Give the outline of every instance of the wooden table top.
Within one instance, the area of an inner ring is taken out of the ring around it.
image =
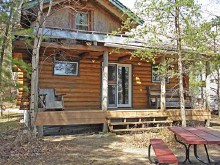
[[[205,127],[169,127],[167,128],[171,131],[183,141],[184,143],[189,144],[220,144],[220,131],[213,130]]]

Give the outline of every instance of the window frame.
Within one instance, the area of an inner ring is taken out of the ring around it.
[[[89,24],[90,20],[90,12],[88,11],[77,11],[74,17],[74,28],[77,30],[82,30],[84,29],[80,29],[76,27],[79,26],[87,27],[87,30],[85,31],[89,31],[90,29],[90,24],[89,26],[90,22]],[[77,20],[76,17],[77,19],[77,14],[81,14],[80,13],[88,15],[87,16],[87,25],[83,24],[77,24]]]
[[[151,67],[151,82],[154,83],[161,83],[161,79],[160,76],[158,82],[157,80],[153,80],[153,76],[154,72],[153,74],[153,68],[156,67],[158,68],[158,64],[152,64]],[[168,75],[170,74],[167,74],[166,81],[166,83],[170,83],[170,79],[171,79]]]
[[[54,60],[54,64],[53,71],[55,76],[78,76],[79,74],[79,62],[77,61],[62,61],[56,60],[55,62]],[[67,64],[76,64],[76,73],[74,74],[65,74],[66,72],[67,67],[65,67],[65,73],[63,74],[57,74],[55,71],[55,64],[58,63],[65,63],[65,66],[67,66]]]

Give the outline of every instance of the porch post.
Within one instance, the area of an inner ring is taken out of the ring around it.
[[[107,111],[108,105],[108,53],[106,50],[103,55],[103,61],[102,76],[102,104],[101,102],[102,106],[102,111]],[[108,131],[107,124],[108,123],[104,123],[103,128],[103,132],[107,132]]]

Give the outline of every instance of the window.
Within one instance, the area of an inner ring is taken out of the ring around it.
[[[54,66],[54,75],[78,75],[78,62],[61,61],[55,61]]]
[[[84,12],[78,12],[77,14],[76,12],[75,19],[75,28],[79,30],[89,30],[88,21],[89,23],[88,18],[89,20],[88,13]]]
[[[152,82],[156,83],[160,83],[161,82],[160,77],[158,65],[152,65]],[[166,78],[166,82],[169,83],[170,81],[170,80],[169,76],[170,78],[169,73]]]

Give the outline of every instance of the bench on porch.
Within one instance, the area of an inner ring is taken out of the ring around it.
[[[64,110],[64,101],[63,96],[67,94],[56,94],[56,90],[54,88],[50,88],[48,89],[39,89],[39,107],[40,111],[53,110]]]
[[[176,157],[164,142],[162,139],[150,139],[150,144],[148,150],[148,156],[150,163],[161,164],[178,164],[178,161]],[[156,159],[157,159],[156,161],[152,161],[151,156],[151,147],[152,147],[155,153]]]
[[[147,90],[148,102],[149,108],[153,108],[158,109],[160,108],[161,87],[159,86],[147,86]],[[166,103],[166,108],[180,108],[180,104],[179,91],[177,89],[173,88],[171,88],[167,87],[166,90],[166,99],[165,97]],[[190,97],[186,97],[185,100],[185,106],[186,108],[190,108],[192,107]]]

